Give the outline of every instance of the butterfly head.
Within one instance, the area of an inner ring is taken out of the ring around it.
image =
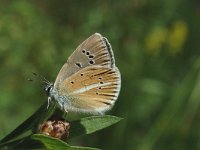
[[[53,88],[53,83],[48,82],[48,84],[47,82],[44,88],[44,90],[47,96],[48,96],[52,95],[50,93]]]
[[[43,76],[36,73],[32,72],[35,77],[38,77],[36,78],[37,80],[35,81],[38,81],[44,85],[44,90],[48,97],[52,96],[51,95],[51,92],[53,88],[53,83],[49,81],[44,77]],[[34,81],[31,79],[29,79],[29,81]]]

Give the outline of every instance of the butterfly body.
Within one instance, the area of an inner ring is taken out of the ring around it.
[[[102,114],[106,111],[112,108],[118,96],[120,91],[121,81],[120,73],[118,69],[115,65],[114,57],[111,46],[106,38],[102,37],[99,33],[95,33],[78,46],[78,48],[74,51],[65,64],[64,64],[59,73],[54,84],[45,88],[45,92],[49,93],[49,98],[54,97],[58,104],[63,110],[68,111],[73,111],[87,113],[98,114]]]

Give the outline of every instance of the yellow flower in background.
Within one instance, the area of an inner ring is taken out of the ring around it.
[[[172,54],[176,54],[182,51],[182,48],[187,38],[188,30],[187,24],[185,22],[181,21],[176,21],[173,26],[169,33],[168,41],[169,51]]]
[[[148,34],[145,40],[145,44],[146,46],[147,52],[153,55],[158,54],[160,51],[163,45],[166,45],[168,48],[168,52],[173,55],[174,55],[181,52],[182,50],[182,48],[187,38],[188,30],[188,28],[186,22],[182,21],[177,21],[172,25],[173,26],[169,29],[162,27],[156,27],[153,31]]]
[[[148,52],[149,53],[153,55],[158,54],[163,44],[164,43],[165,43],[167,36],[167,30],[165,28],[161,27],[159,27],[155,28],[149,35],[148,34],[145,40],[145,44]]]

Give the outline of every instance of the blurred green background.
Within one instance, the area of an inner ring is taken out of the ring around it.
[[[96,1],[86,0],[82,1],[72,0],[62,0],[58,1],[52,0],[21,0],[17,1],[11,0],[1,0],[0,9],[0,137],[3,137],[28,117],[42,104],[47,100],[41,85],[28,82],[27,79],[32,77],[31,72],[36,72],[45,76],[49,81],[54,81],[59,70],[69,56],[82,41],[94,33],[98,32],[107,37],[112,45],[116,60],[116,63],[120,70],[122,75],[122,86],[119,98],[110,114],[117,115],[125,119],[116,125],[91,135],[81,137],[68,143],[75,145],[80,145],[112,150],[122,149],[127,150],[159,150],[180,149],[184,150],[193,149],[200,149],[200,108],[200,0],[169,0],[165,1],[155,0],[102,0]]]

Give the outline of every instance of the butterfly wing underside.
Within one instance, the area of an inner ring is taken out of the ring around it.
[[[118,69],[115,65],[115,62],[113,52],[111,46],[106,38],[101,36],[99,33],[95,33],[78,46],[77,48],[71,55],[61,69],[58,75],[54,84],[54,88],[57,92],[56,100],[57,100],[61,107],[65,109],[65,111],[74,111],[81,112],[102,114],[107,110],[111,109],[115,102],[119,94],[121,83],[120,73]]]
[[[119,94],[120,87],[121,85],[120,80],[120,74],[117,67],[111,68],[99,66],[89,66],[77,72],[65,80],[64,81],[60,86],[58,90],[60,91],[60,95],[63,96],[67,93],[68,105],[64,106],[66,110],[78,111],[81,112],[98,113],[102,113],[106,111],[107,110],[111,109]]]
[[[78,46],[77,48],[71,55],[61,69],[56,79],[54,86],[56,87],[60,86],[58,85],[64,81],[62,80],[64,80],[72,75],[78,71],[88,66],[98,65],[112,68],[115,62],[114,61],[114,57],[111,46],[106,38],[101,36],[99,33],[95,33]]]

